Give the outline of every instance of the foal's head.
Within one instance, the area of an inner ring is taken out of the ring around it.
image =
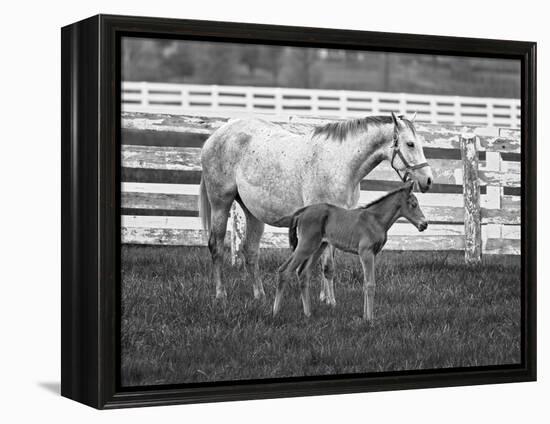
[[[415,226],[421,232],[425,230],[428,226],[427,221],[421,209],[420,208],[419,203],[416,197],[412,192],[414,185],[413,181],[408,181],[406,187],[403,191],[402,201],[401,202],[400,215],[405,218]]]

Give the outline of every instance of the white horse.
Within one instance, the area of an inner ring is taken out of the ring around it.
[[[349,209],[357,205],[360,192],[360,181],[382,161],[388,160],[403,180],[410,179],[415,180],[423,193],[432,185],[432,172],[425,159],[421,142],[416,133],[413,123],[392,113],[391,116],[377,116],[331,123],[317,127],[308,135],[296,135],[275,124],[259,119],[245,119],[232,121],[217,129],[204,144],[201,154],[202,172],[200,191],[199,209],[204,228],[210,232],[208,244],[213,262],[213,275],[216,285],[216,298],[226,298],[222,273],[224,242],[229,212],[233,201],[237,201],[245,212],[246,228],[243,249],[245,267],[256,299],[266,298],[263,286],[258,276],[258,256],[260,240],[266,224],[278,226],[289,226],[282,218],[290,216],[298,209],[309,204],[327,203]],[[334,249],[329,246],[322,255],[323,284],[320,298],[332,306],[336,304],[333,285],[334,265]]]

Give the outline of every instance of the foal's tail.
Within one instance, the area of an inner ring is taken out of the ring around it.
[[[306,208],[307,207],[303,207],[303,208],[297,210],[292,216],[290,220],[289,229],[289,242],[290,246],[293,251],[296,249],[298,243],[297,230],[298,222],[299,218],[303,212]]]
[[[211,207],[203,177],[201,177],[198,207],[199,207],[199,216],[201,217],[202,227],[206,230],[208,234],[211,226]]]
[[[296,248],[298,243],[297,231],[297,227],[299,214],[294,214],[292,217],[291,222],[289,228],[289,243],[292,250],[293,252]]]
[[[296,249],[298,241],[297,234],[297,230],[298,220],[300,216],[308,206],[301,208],[297,210],[291,215],[286,216],[274,222],[274,224],[278,226],[284,227],[289,226],[289,244],[293,251]]]

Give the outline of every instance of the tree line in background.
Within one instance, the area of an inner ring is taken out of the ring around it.
[[[232,85],[267,86],[418,93],[425,94],[445,94],[469,96],[520,98],[520,65],[518,61],[441,56],[340,50],[190,41],[124,38],[122,52],[122,80],[129,81],[166,82],[181,83]]]

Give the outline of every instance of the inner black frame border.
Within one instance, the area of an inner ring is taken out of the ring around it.
[[[295,27],[204,21],[103,15],[98,15],[62,29],[62,388],[63,395],[97,408],[109,408],[314,395],[528,381],[536,381],[536,43],[525,42]],[[521,61],[521,184],[521,330],[521,364],[358,374],[284,378],[152,386],[124,387],[120,386],[120,273],[121,245],[120,241],[121,41],[123,37],[163,38],[305,47],[313,47],[477,57],[516,59]]]

